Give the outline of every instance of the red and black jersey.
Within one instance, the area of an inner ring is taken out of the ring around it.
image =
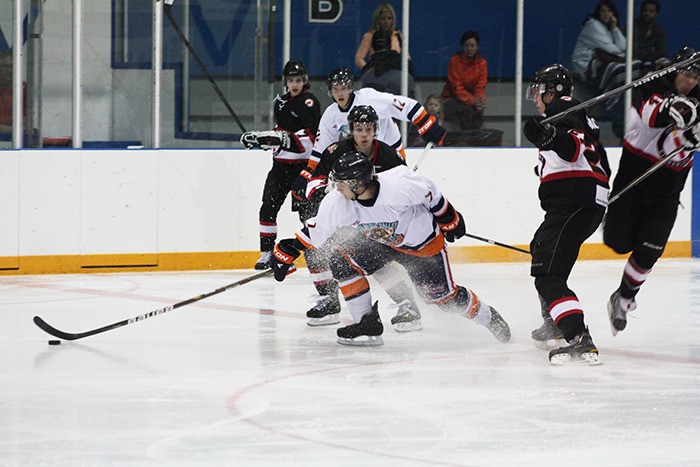
[[[353,139],[350,138],[345,140],[332,144],[324,150],[318,165],[313,173],[313,177],[327,177],[330,173],[335,162],[345,153],[351,151],[358,150]],[[373,143],[373,148],[371,158],[376,172],[378,173],[395,167],[401,165],[406,165],[405,161],[398,153],[396,149],[381,141],[375,139]]]
[[[315,141],[321,114],[319,100],[312,94],[306,91],[293,98],[289,92],[281,96],[277,96],[273,104],[274,117],[276,122],[275,130],[282,130],[288,132],[293,140],[290,150],[280,149],[274,153],[274,159],[279,161],[299,163],[304,162],[308,159]]]
[[[674,150],[683,146],[684,140],[683,133],[684,129],[677,128],[674,121],[668,116],[666,100],[675,94],[674,74],[668,77],[663,77],[640,86],[633,91],[633,97],[628,120],[628,129],[623,142],[623,151],[619,169],[615,182],[615,190],[619,189],[642,174],[660,159]],[[649,196],[663,196],[680,193],[684,186],[693,161],[693,153],[683,150],[636,187],[649,193]],[[687,97],[700,98],[700,92],[697,85]]]
[[[610,170],[606,152],[599,140],[599,129],[594,119],[586,115],[585,111],[579,110],[553,123],[556,129],[556,135],[551,149],[539,150],[539,163],[537,171],[541,182],[539,190],[540,204],[545,211],[557,207],[607,206]],[[545,117],[555,115],[580,103],[569,96],[563,96],[550,103],[545,109]]]

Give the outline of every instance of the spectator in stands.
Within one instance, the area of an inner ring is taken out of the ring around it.
[[[654,68],[658,67],[657,61],[661,60],[661,63],[667,62],[668,49],[665,29],[656,19],[661,10],[661,6],[657,0],[643,0],[640,9],[640,16],[634,20],[633,43],[633,58],[638,59],[644,62],[649,62],[649,67]]]
[[[397,52],[391,49],[391,44],[392,32],[385,30],[378,30],[373,34],[372,41],[372,48],[374,52],[363,69],[360,79],[361,87],[371,87],[382,92],[386,92],[397,95],[404,95],[401,89],[401,55]],[[412,67],[409,59],[409,65],[408,88],[407,95],[412,98],[416,99],[416,90],[415,81],[412,75]]]
[[[626,38],[618,26],[618,10],[613,0],[600,0],[594,10],[585,20],[581,31],[577,39],[572,56],[573,69],[583,81],[592,85],[602,92],[606,92],[622,85],[625,79],[625,62]],[[612,117],[612,129],[614,134],[621,139],[624,134],[623,111],[622,102],[619,95],[606,100],[606,108]],[[635,60],[633,64],[633,80],[641,75],[641,61]]]
[[[428,114],[435,116],[438,124],[443,125],[442,104],[442,100],[438,94],[430,94],[423,104]],[[415,126],[411,126],[409,129],[409,146],[416,147],[423,147],[427,145],[427,143],[419,134]]]
[[[402,46],[402,39],[401,32],[396,27],[396,16],[395,11],[392,5],[388,3],[380,3],[375,9],[372,18],[372,26],[363,36],[355,56],[355,64],[362,71],[367,64],[367,58],[372,55],[375,51],[372,46],[372,39],[375,32],[380,30],[389,31],[391,34],[390,49],[400,54]]]
[[[8,50],[0,53],[0,134],[11,134],[12,130],[13,120],[12,105],[13,107],[13,59],[12,52]],[[24,108],[26,109],[26,104]]]
[[[446,125],[449,130],[469,130],[481,128],[483,112],[486,104],[485,90],[488,76],[486,59],[479,52],[479,45],[480,41],[478,33],[474,31],[466,31],[462,36],[460,42],[462,49],[453,55],[449,62],[447,81],[442,91],[441,96],[446,99],[443,105],[443,112]]]

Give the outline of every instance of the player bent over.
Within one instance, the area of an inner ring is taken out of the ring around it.
[[[330,177],[336,186],[322,201],[317,216],[309,220],[304,228],[296,233],[296,238],[282,240],[276,245],[272,262],[276,280],[282,281],[300,252],[308,248],[332,248],[330,263],[333,277],[337,279],[355,324],[337,329],[338,343],[346,345],[381,345],[383,329],[376,302],[373,306],[367,277],[391,261],[396,261],[404,267],[422,298],[446,311],[455,313],[486,327],[502,343],[512,339],[509,326],[496,310],[479,299],[474,292],[454,283],[450,269],[445,240],[452,242],[466,234],[464,219],[445,198],[438,187],[427,178],[402,165],[376,175],[370,160],[360,152],[350,151],[335,161]],[[362,235],[344,236],[344,228],[353,228]]]
[[[308,200],[310,217],[316,215],[319,206],[326,193],[329,175],[335,162],[345,153],[351,151],[359,151],[369,159],[378,173],[401,165],[405,166],[406,162],[391,146],[375,138],[379,117],[371,105],[356,105],[350,111],[347,118],[351,137],[330,145],[322,153],[319,163],[306,187],[306,191],[298,195]],[[390,320],[393,327],[398,333],[422,330],[421,315],[410,288],[401,277],[401,269],[395,262],[391,262],[376,272],[373,276],[387,292],[394,302],[397,309],[396,315]],[[330,297],[326,298],[307,312],[308,324],[312,326],[339,323],[340,305],[336,289]],[[316,250],[306,250],[306,257],[314,257],[317,261],[313,264],[312,277],[320,275],[324,271],[328,271],[327,276],[331,276],[328,258],[318,253],[310,253]],[[334,298],[337,305],[331,306]]]
[[[549,340],[554,348],[549,354],[551,364],[562,364],[575,359],[594,366],[601,363],[597,349],[584,322],[584,312],[576,294],[566,285],[583,242],[593,234],[602,221],[608,198],[609,167],[605,150],[598,140],[599,132],[596,122],[580,110],[558,120],[552,125],[540,123],[544,117],[557,115],[579,103],[571,97],[573,82],[570,72],[561,65],[555,64],[537,71],[532,77],[526,98],[533,100],[541,116],[531,118],[524,126],[524,134],[539,150],[539,163],[537,170],[540,180],[539,195],[541,207],[545,210],[544,220],[535,233],[529,249],[532,255],[531,271],[542,306],[543,327],[533,332],[533,338],[544,344]]]
[[[315,139],[321,115],[320,105],[316,97],[309,90],[307,67],[300,61],[289,61],[283,68],[283,79],[286,92],[281,96],[276,97],[273,104],[276,126],[271,131],[252,131],[244,133],[240,140],[246,149],[259,148],[267,150],[274,149],[272,167],[266,177],[259,214],[260,232],[260,247],[261,255],[254,269],[268,269],[277,235],[277,217],[294,181],[307,164]],[[304,205],[292,200],[292,210],[298,211],[302,222],[310,217],[303,212]]]
[[[644,180],[619,197],[609,206],[604,227],[604,243],[619,254],[631,253],[624,268],[620,285],[612,294],[608,303],[608,314],[613,335],[626,328],[628,313],[636,309],[636,296],[655,264],[662,255],[675,221],[682,191],[693,163],[694,152],[700,149],[700,130],[698,102],[700,98],[700,65],[696,62],[683,69],[633,89],[633,110],[624,140],[620,166],[613,184],[613,195],[644,173],[661,158],[675,150],[683,149]],[[676,64],[696,55],[694,49],[685,46],[673,57]]]

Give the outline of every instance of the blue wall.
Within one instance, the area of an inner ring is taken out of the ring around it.
[[[481,34],[481,51],[488,58],[490,75],[494,78],[514,78],[516,9],[516,0],[442,0],[437,2],[411,1],[410,49],[417,77],[423,79],[444,78],[449,57],[459,49],[459,38],[465,30],[474,29]],[[256,17],[255,2],[223,0],[192,0],[190,18],[191,42],[213,75],[253,75]],[[304,60],[313,76],[324,76],[333,68],[353,65],[355,51],[362,35],[369,27],[372,13],[377,3],[357,0],[343,0],[343,14],[333,23],[309,23],[309,0],[294,3],[292,14],[292,57]],[[593,10],[597,1],[541,0],[527,0],[525,15],[524,75],[528,76],[545,64],[560,62],[568,66],[572,49],[586,14]],[[686,44],[700,48],[700,31],[697,26],[697,0],[676,0],[672,2],[662,2],[662,11],[659,20],[666,27],[671,54]],[[130,67],[150,62],[150,2],[131,0],[129,26]],[[179,61],[183,48],[167,21],[165,27],[166,62]],[[282,41],[281,6],[283,0],[279,0],[276,28],[276,71],[281,69],[281,45]],[[182,25],[182,10],[176,1],[173,10],[178,21]],[[399,18],[397,24],[401,24],[400,0],[393,0]],[[621,10],[620,24],[625,25],[627,15]],[[191,72],[199,75],[199,69],[193,63]],[[639,10],[640,0],[635,0],[635,11]],[[618,7],[624,8],[624,2],[618,1]]]

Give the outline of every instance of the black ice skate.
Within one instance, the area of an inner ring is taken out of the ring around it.
[[[393,306],[398,308],[395,316],[391,318],[391,323],[396,332],[405,332],[418,331],[423,329],[421,321],[421,315],[416,305],[409,300],[405,300]]]
[[[498,340],[503,343],[509,342],[511,339],[511,332],[508,324],[502,317],[493,307],[489,306],[491,313],[491,318],[490,322],[487,327]]]
[[[341,310],[341,306],[336,293],[336,296],[313,296],[318,299],[316,305],[306,312],[307,319],[307,324],[310,326],[321,326],[338,324],[341,321],[339,315]]]
[[[254,267],[256,271],[257,270],[265,270],[270,268],[270,261],[272,257],[272,251],[262,251],[260,257]]]
[[[554,322],[549,313],[543,310],[543,325],[531,332],[531,336],[535,343],[536,347],[546,350],[551,350],[561,348],[568,345],[563,336],[563,334]]]
[[[383,326],[378,311],[378,302],[375,302],[370,312],[362,316],[360,322],[337,329],[337,342],[342,345],[363,346],[376,346],[383,345],[383,339],[381,335],[383,332]]]
[[[602,361],[600,360],[598,350],[594,344],[587,328],[568,342],[568,346],[550,351],[549,356],[550,363],[554,365],[563,365],[571,361],[579,361],[582,363],[593,366],[602,364]]]
[[[627,320],[627,313],[634,311],[636,308],[636,302],[634,298],[630,300],[626,300],[621,297],[620,291],[618,288],[611,296],[607,305],[608,314],[612,333],[614,337],[618,332],[623,330],[626,328]]]

